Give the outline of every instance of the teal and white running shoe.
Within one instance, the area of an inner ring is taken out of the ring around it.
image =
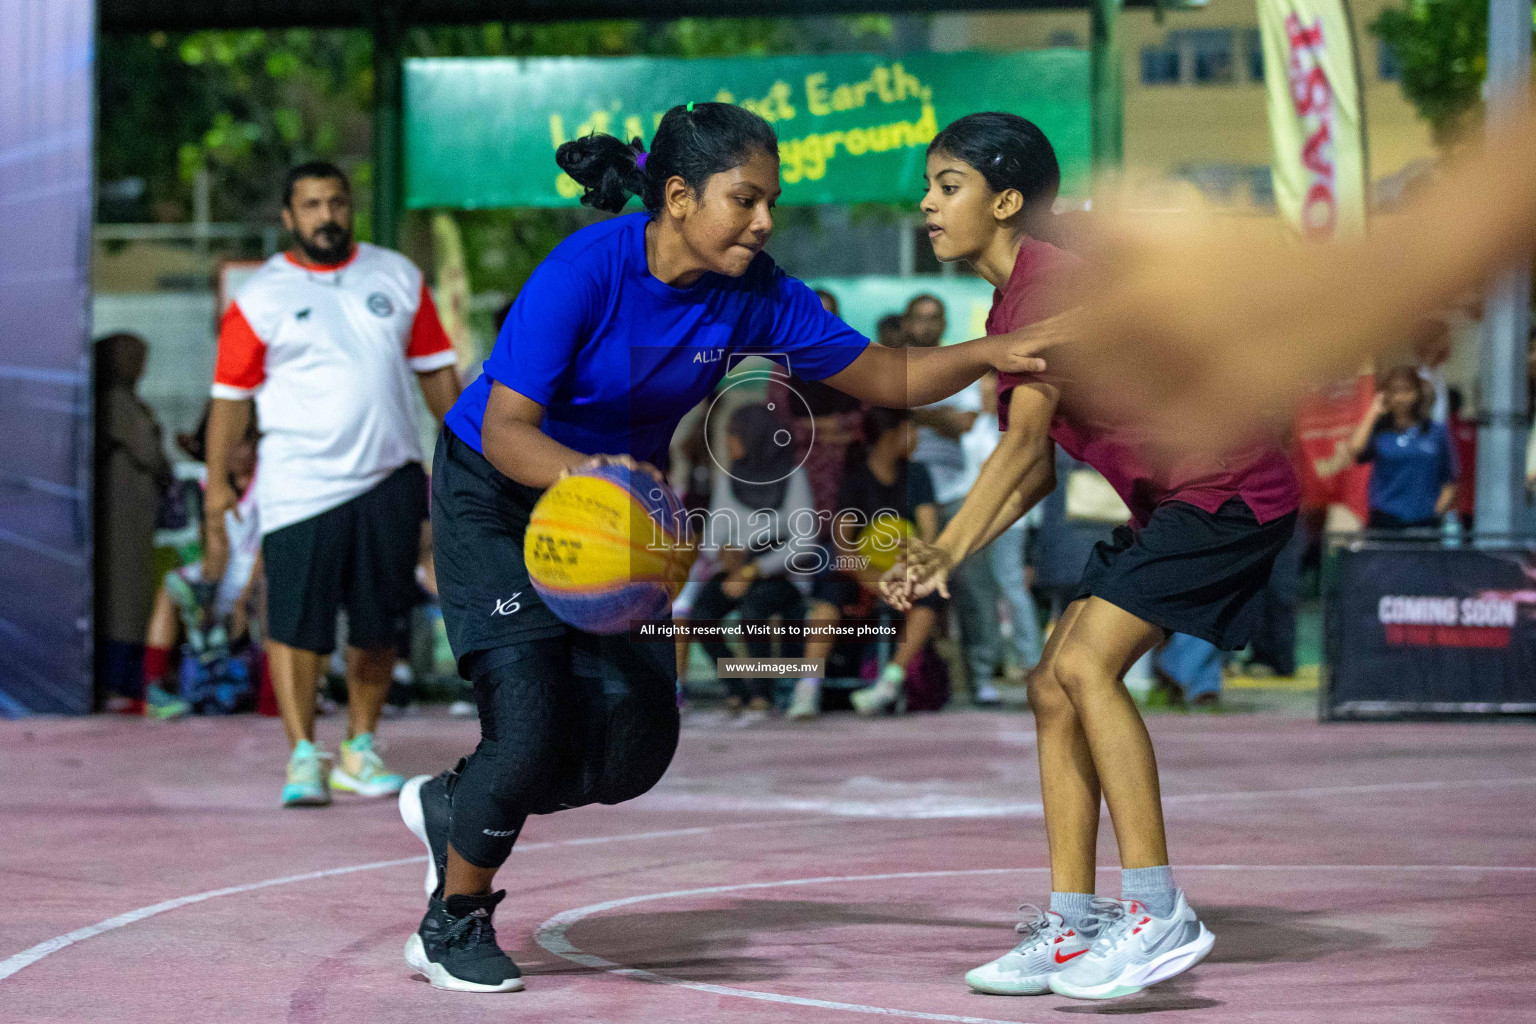
[[[1051,991],[1050,978],[1087,953],[1090,943],[1078,930],[1067,925],[1061,914],[1053,911],[1043,911],[1030,903],[1018,908],[1024,917],[1014,930],[1023,937],[1014,949],[993,961],[968,972],[965,977],[967,984],[977,992],[996,995],[1039,995]]]
[[[1050,990],[1060,995],[1083,999],[1107,999],[1130,995],[1187,971],[1205,957],[1214,945],[1214,935],[1199,921],[1180,890],[1172,914],[1163,918],[1152,917],[1138,901],[1123,901],[1096,896],[1091,905],[1092,922],[1083,921],[1083,929],[1098,928],[1088,952],[1069,967],[1050,978]]]
[[[387,772],[382,757],[374,750],[372,733],[362,733],[345,742],[341,748],[340,756],[330,774],[330,788],[367,797],[391,796],[399,793],[405,782],[403,775]]]
[[[144,713],[146,717],[164,721],[181,718],[190,713],[190,705],[178,696],[172,694],[159,685],[152,683],[145,688]]]
[[[306,806],[326,806],[332,801],[326,782],[326,757],[314,747],[312,742],[305,740],[295,746],[287,766],[287,780],[282,793],[282,803],[283,807]]]

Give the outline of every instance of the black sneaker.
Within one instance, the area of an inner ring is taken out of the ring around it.
[[[456,767],[435,777],[424,775],[413,777],[402,787],[399,798],[399,807],[402,818],[409,829],[428,848],[429,856],[425,884],[426,894],[430,897],[440,895],[446,871],[446,862],[452,817],[451,795],[465,762],[462,758]]]
[[[475,896],[455,895],[444,901],[436,897],[429,899],[429,909],[418,930],[406,942],[405,955],[408,965],[428,979],[435,989],[474,992],[499,992],[518,991],[524,988],[519,969],[497,944],[492,919],[495,908],[507,895],[503,889],[492,894]]]

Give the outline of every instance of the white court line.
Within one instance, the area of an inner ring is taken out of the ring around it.
[[[180,907],[269,887],[425,861],[424,855],[286,876],[189,895],[129,911],[123,914],[47,940],[0,961],[0,981],[70,945]],[[1521,779],[1446,781],[1247,792],[1231,794],[1192,794],[1164,797],[1164,803],[1189,803],[1292,796],[1313,796],[1357,793],[1527,784],[1536,782],[1536,778]],[[737,823],[520,845],[522,851],[704,834],[718,831],[815,823],[803,820]],[[904,818],[982,817],[1039,813],[1040,804],[1009,805],[976,813],[943,814],[931,810],[913,814],[827,810],[846,801],[795,801],[795,809],[847,817]],[[740,811],[761,808],[762,801],[737,802],[724,809]],[[769,809],[784,810],[783,804],[775,804]],[[957,1020],[963,1019],[942,1017],[934,1019]],[[1222,866],[1207,866],[1214,871]]]
[[[59,950],[99,935],[163,913],[210,900],[277,886],[360,872],[425,862],[426,856],[411,857],[315,871],[275,878],[198,893],[139,908],[47,940],[0,961],[0,982]],[[516,847],[521,851],[695,835],[718,831],[806,823],[778,821],[729,824],[525,844]]]
[[[972,797],[940,793],[882,799],[780,796],[727,797],[662,789],[647,797],[649,807],[678,811],[794,812],[843,817],[896,820],[969,819],[1005,817],[1042,817],[1043,805],[1038,802],[993,802]],[[1444,780],[1196,794],[1163,795],[1163,806],[1225,802],[1261,803],[1277,799],[1445,790],[1468,788],[1494,788],[1536,784],[1536,777],[1527,778]],[[910,784],[915,789],[923,784],[919,782]]]
[[[425,861],[424,856],[406,858],[323,870],[276,878],[189,895],[140,908],[55,937],[33,946],[0,962],[0,980],[7,978],[53,953],[77,943],[96,936],[178,908],[222,897],[280,885],[358,872],[398,866]]]
[[[549,952],[576,963],[626,977],[723,996],[729,996],[790,1005],[961,1024],[1015,1024],[1019,1022],[900,1009],[787,995],[679,979],[621,965],[577,948],[566,936],[570,928],[584,919],[603,912],[640,903],[688,897],[805,885],[1018,873],[1048,873],[1048,867],[927,871],[848,876],[829,876],[706,887],[622,898],[562,912],[544,922],[535,934],[536,941]],[[1536,873],[1535,866],[1409,865],[1180,865],[1178,871],[1390,871],[1395,872],[1424,871]]]
[[[832,876],[707,887],[622,898],[562,912],[546,920],[535,934],[536,941],[549,952],[568,960],[609,973],[697,991],[785,1004],[965,1024],[1018,1024],[1014,1021],[903,1010],[793,996],[677,979],[636,968],[629,968],[581,950],[569,941],[567,933],[572,926],[589,916],[625,906],[657,900],[792,886],[857,881],[869,881],[1026,872],[1049,872],[1048,867],[890,873],[861,876]]]

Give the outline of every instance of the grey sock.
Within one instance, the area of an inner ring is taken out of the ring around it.
[[[1139,901],[1151,915],[1161,918],[1169,916],[1173,911],[1177,898],[1171,867],[1165,865],[1152,867],[1122,870],[1122,899]]]
[[[1071,928],[1081,928],[1083,919],[1089,914],[1090,901],[1095,897],[1093,893],[1059,892],[1052,891],[1050,898],[1050,910],[1061,914],[1066,924]]]

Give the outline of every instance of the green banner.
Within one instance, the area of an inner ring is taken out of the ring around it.
[[[405,83],[407,202],[412,209],[574,206],[582,190],[554,162],[555,149],[566,140],[595,131],[649,140],[665,111],[676,104],[704,100],[736,102],[755,110],[774,124],[780,139],[783,203],[834,204],[868,201],[912,201],[920,196],[926,146],[940,128],[966,113],[987,110],[1013,111],[1037,123],[1052,141],[1062,164],[1064,192],[1080,192],[1086,186],[1089,142],[1088,59],[1085,51],[1057,49],[1006,54],[916,53],[898,57],[861,54],[759,58],[453,58],[408,60]]]

